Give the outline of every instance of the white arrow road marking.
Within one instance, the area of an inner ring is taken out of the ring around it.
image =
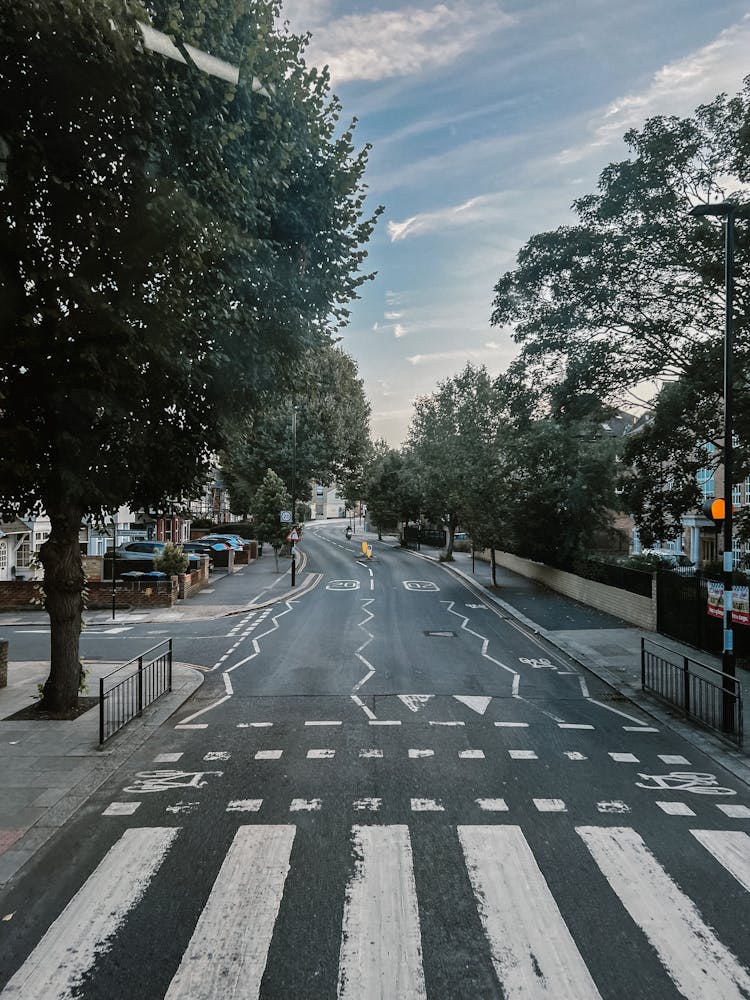
[[[458,826],[458,833],[483,926],[490,945],[492,960],[507,1000],[601,1000],[600,995],[577,948],[527,842],[518,826],[491,826]]]
[[[182,960],[164,1000],[231,1000],[238,997],[247,1000],[258,997],[274,927],[281,903],[296,827],[287,825],[279,826],[241,826],[235,835]]]
[[[606,879],[634,921],[643,931],[678,990],[688,1000],[705,1000],[711,996],[725,1000],[745,1000],[750,994],[750,976],[734,956],[716,937],[713,931],[704,921],[695,905],[678,887],[659,863],[636,831],[625,827],[577,827],[577,831]]]
[[[108,951],[117,932],[128,914],[140,901],[179,831],[175,828],[128,829],[115,844],[54,922],[21,967],[6,985],[2,995],[20,1000],[68,1000],[79,995],[79,989],[87,973],[99,958]]]
[[[337,995],[340,1000],[381,1000],[386,997],[404,1000],[422,1000],[426,995],[422,958],[421,936],[410,839],[407,825],[394,826],[357,826],[353,827],[355,871],[347,887],[343,918]]]
[[[470,696],[454,695],[453,698],[465,705],[472,710],[482,716],[484,715],[492,699],[491,697],[483,696]]]

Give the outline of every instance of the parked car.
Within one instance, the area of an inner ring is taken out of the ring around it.
[[[239,535],[228,533],[216,533],[216,538],[224,539],[238,545],[242,548],[248,543],[248,540]]]
[[[667,563],[673,568],[677,568],[684,572],[696,572],[696,566],[684,552],[676,552],[672,550],[660,549],[644,549],[643,555],[656,557],[663,562]]]
[[[115,550],[115,554],[118,559],[133,560],[139,559],[141,560],[146,559],[162,552],[167,542],[159,541],[133,541],[120,546]],[[189,563],[189,569],[198,569],[200,565],[200,560],[198,555],[194,553],[188,553]]]
[[[240,541],[233,536],[228,536],[210,535],[208,536],[204,536],[200,539],[198,541],[206,543],[220,543],[227,547],[231,548],[237,551],[242,551],[244,547],[244,541]]]
[[[202,544],[199,542],[196,541],[192,542],[187,542],[183,543],[182,547],[185,552],[208,556],[209,560],[208,569],[209,567],[209,573],[214,571],[214,565],[213,552],[216,550],[209,544]]]

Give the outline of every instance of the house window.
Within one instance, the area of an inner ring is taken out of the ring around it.
[[[696,476],[698,486],[704,500],[713,499],[715,495],[714,482],[714,471],[710,468],[703,468],[698,470]]]
[[[741,505],[742,501],[741,488],[741,484],[734,483],[732,487],[732,502],[733,506]]]
[[[17,568],[29,568],[31,564],[31,560],[32,550],[30,540],[25,540],[18,546],[16,554],[16,562]]]
[[[8,557],[7,542],[3,540],[0,540],[0,571],[7,570],[8,561]]]

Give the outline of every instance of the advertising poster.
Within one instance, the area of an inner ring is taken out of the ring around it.
[[[750,611],[749,590],[749,586],[735,586],[733,590],[733,602],[732,619],[734,623],[746,625],[750,625]]]
[[[723,619],[723,596],[724,588],[723,583],[712,581],[707,581],[708,595],[708,605],[707,610],[709,615]]]

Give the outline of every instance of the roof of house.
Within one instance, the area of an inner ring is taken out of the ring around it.
[[[24,534],[30,531],[30,526],[17,518],[12,522],[0,522],[0,537],[7,535],[11,535]]]

